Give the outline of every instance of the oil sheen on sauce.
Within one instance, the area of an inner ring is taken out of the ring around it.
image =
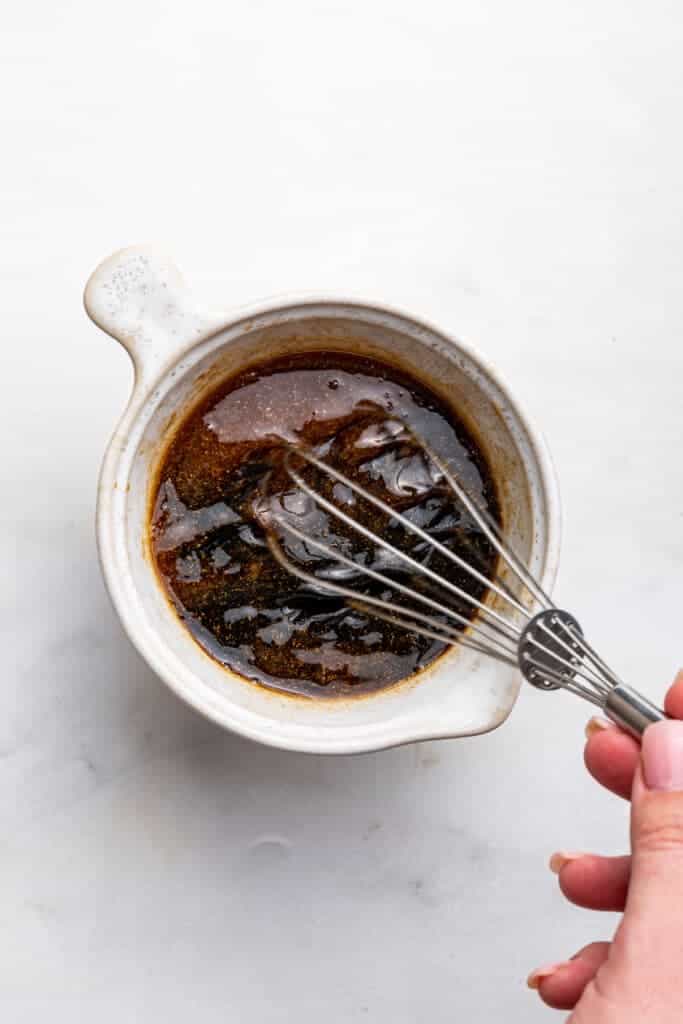
[[[414,443],[397,437],[397,420],[408,425],[449,462],[474,498],[499,521],[499,508],[494,484],[485,458],[454,411],[423,384],[396,367],[362,356],[324,351],[280,358],[251,368],[220,383],[179,425],[159,464],[150,515],[150,540],[159,576],[180,619],[209,656],[244,677],[269,688],[310,697],[337,697],[368,693],[396,683],[427,666],[444,651],[445,645],[392,625],[291,574],[273,559],[256,509],[268,501],[295,518],[300,529],[319,536],[358,563],[380,570],[394,580],[437,596],[431,584],[388,553],[374,547],[307,499],[293,484],[282,467],[287,445],[303,445],[374,493],[489,576],[495,568],[496,553],[466,511],[454,503],[437,472]],[[349,489],[318,474],[308,478],[325,496],[420,561],[481,599],[487,590],[418,538],[398,528],[396,522],[354,496]],[[404,596],[284,534],[280,538],[288,557],[317,578],[335,581],[360,592],[404,603]],[[470,619],[470,604],[450,597],[450,606]]]

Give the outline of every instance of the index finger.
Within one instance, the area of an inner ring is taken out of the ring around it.
[[[640,756],[640,747],[637,741],[614,725],[606,721],[593,719],[589,725],[588,733],[589,737],[585,748],[584,759],[588,771],[601,785],[622,798],[630,799],[634,775]],[[674,718],[683,719],[683,669],[677,675],[665,698],[665,709],[668,715]]]

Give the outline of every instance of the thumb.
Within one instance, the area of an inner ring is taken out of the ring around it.
[[[655,957],[666,956],[667,960],[675,949],[680,954],[683,938],[681,911],[683,904],[683,721],[666,720],[650,726],[643,736],[641,759],[634,781],[631,825],[632,873],[624,922],[632,936],[634,931],[647,950]]]

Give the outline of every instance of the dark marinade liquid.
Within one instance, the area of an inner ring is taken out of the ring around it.
[[[442,600],[445,595],[386,552],[374,547],[303,496],[283,471],[285,443],[303,445],[390,505],[490,576],[496,567],[496,553],[466,511],[453,501],[438,473],[415,444],[400,435],[397,420],[407,424],[452,466],[473,497],[499,521],[499,508],[489,467],[469,432],[446,404],[410,375],[375,359],[333,352],[311,352],[266,362],[222,382],[180,425],[163,457],[154,487],[149,536],[159,575],[180,618],[209,656],[245,677],[274,689],[310,696],[350,696],[387,687],[425,667],[442,653],[446,645],[391,625],[290,574],[272,558],[257,509],[271,503],[305,530],[353,559]],[[487,589],[341,485],[307,469],[307,480],[331,500],[417,559],[481,600]],[[402,594],[336,562],[279,531],[287,557],[317,578],[335,580],[360,592],[406,604]],[[449,596],[451,606],[470,619],[473,613],[468,603]]]

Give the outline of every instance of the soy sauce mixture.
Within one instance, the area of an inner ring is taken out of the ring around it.
[[[263,508],[278,509],[305,531],[356,561],[436,597],[433,586],[395,557],[375,547],[312,503],[292,482],[283,467],[287,445],[302,445],[389,504],[489,577],[495,569],[496,554],[467,511],[454,501],[439,474],[415,442],[407,439],[399,424],[407,424],[450,464],[472,496],[499,522],[499,508],[489,467],[466,427],[434,393],[399,369],[379,361],[345,353],[311,352],[267,362],[224,381],[187,416],[164,454],[155,483],[150,526],[151,545],[159,575],[180,618],[209,656],[247,678],[274,689],[315,697],[348,696],[387,687],[425,667],[443,652],[445,645],[391,625],[316,586],[300,581],[276,562],[265,540]],[[308,470],[307,479],[326,497],[415,558],[481,600],[487,589],[342,485]],[[277,535],[288,558],[319,579],[335,580],[360,592],[407,604],[402,594],[340,564],[280,530]],[[450,597],[449,604],[468,619],[473,615],[469,603]]]

